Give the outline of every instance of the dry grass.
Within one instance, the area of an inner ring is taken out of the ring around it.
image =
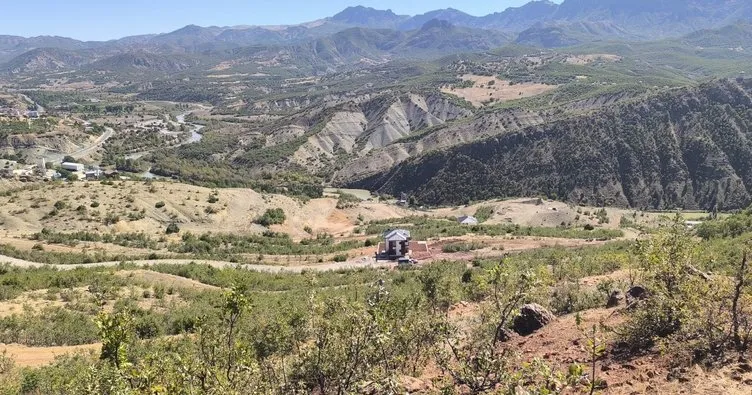
[[[460,77],[465,81],[472,81],[475,86],[464,88],[446,87],[442,88],[442,92],[458,96],[468,101],[477,107],[494,102],[502,102],[535,96],[557,88],[557,85],[551,85],[535,83],[518,83],[511,86],[510,81],[502,80],[496,77],[491,77],[467,74]]]
[[[79,353],[90,354],[97,353],[101,348],[101,343],[75,346],[37,347],[31,347],[15,344],[0,344],[0,354],[4,351],[12,358],[18,367],[39,367],[47,365],[51,363],[59,356],[63,356],[69,354],[75,354]]]
[[[9,197],[0,197],[0,221],[3,225],[0,238],[10,239],[29,235],[47,228],[62,232],[85,231],[105,233],[143,233],[156,237],[163,236],[167,225],[176,221],[182,230],[198,234],[209,232],[249,234],[258,233],[265,230],[252,222],[269,208],[283,208],[288,219],[284,225],[275,226],[273,230],[288,233],[295,239],[311,237],[304,229],[309,226],[314,234],[324,232],[336,235],[349,235],[358,224],[358,217],[368,220],[406,216],[409,212],[398,207],[380,203],[364,202],[355,208],[342,210],[336,208],[336,198],[314,199],[304,203],[285,196],[261,194],[249,189],[223,189],[216,191],[206,188],[170,182],[156,182],[150,185],[134,181],[118,181],[113,185],[105,185],[99,182],[81,182],[66,184],[45,184],[39,190],[18,192]],[[109,215],[118,215],[121,220],[115,224],[105,225],[103,219]],[[59,200],[67,205],[53,216],[49,215]],[[218,202],[208,203],[209,197],[216,192]],[[129,220],[128,215],[139,216],[143,215],[143,219]],[[206,211],[216,211],[213,215]]]

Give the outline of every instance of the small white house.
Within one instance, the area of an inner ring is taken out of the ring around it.
[[[478,225],[479,221],[475,217],[471,216],[462,216],[458,218],[458,222],[463,225]]]
[[[386,247],[385,253],[390,259],[402,257],[409,255],[410,251],[410,246],[411,236],[409,230],[398,229],[386,231],[383,236],[385,241]]]
[[[86,169],[84,164],[69,162],[64,162],[60,165],[62,169],[74,172],[82,172]]]

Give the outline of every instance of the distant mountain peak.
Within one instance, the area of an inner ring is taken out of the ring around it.
[[[451,30],[455,27],[451,22],[445,20],[437,19],[431,19],[422,26],[421,29],[423,31],[435,29],[433,30],[442,30],[446,31]]]
[[[346,8],[346,9],[330,18],[330,21],[359,26],[378,27],[394,27],[396,24],[409,18],[408,16],[401,16],[394,13],[391,9],[383,10],[378,10],[370,7],[360,6],[355,6]]]

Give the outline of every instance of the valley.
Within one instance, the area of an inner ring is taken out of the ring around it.
[[[384,10],[355,5],[323,17],[330,4],[283,4],[283,25],[229,25],[229,16],[263,20],[265,4],[212,4],[179,30],[192,5],[185,1],[161,15],[164,0],[139,17],[146,23],[159,15],[159,29],[106,40],[66,38],[41,19],[15,28],[49,32],[42,36],[0,35],[0,395],[75,394],[591,394],[748,394],[751,389],[752,292],[749,262],[752,228],[752,6],[743,1],[717,0],[655,1],[541,0],[475,15],[451,8],[402,14],[407,4]],[[64,12],[97,15],[75,29],[139,29],[115,3],[87,7],[75,3],[50,14],[60,26],[69,26]],[[295,25],[292,10],[319,16]],[[215,17],[229,26],[201,26]],[[109,19],[122,13],[125,28]]]

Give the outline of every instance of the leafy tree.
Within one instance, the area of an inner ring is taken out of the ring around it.
[[[286,220],[286,216],[283,209],[279,208],[275,208],[273,209],[269,209],[260,217],[256,219],[256,223],[267,227],[271,225],[279,224],[283,224]]]

